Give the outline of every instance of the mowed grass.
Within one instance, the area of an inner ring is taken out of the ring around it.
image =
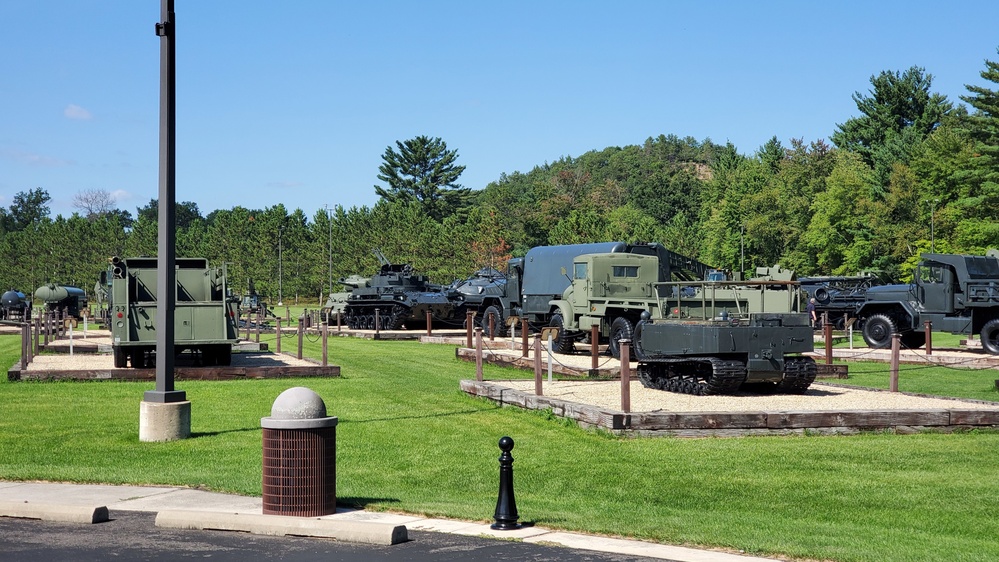
[[[505,434],[514,438],[515,493],[521,520],[546,527],[818,560],[864,561],[999,560],[999,509],[993,499],[999,495],[999,434],[990,430],[950,434],[758,437],[693,439],[621,437],[580,428],[547,414],[502,407],[460,393],[457,381],[474,377],[474,364],[455,360],[452,347],[403,342],[377,342],[331,337],[330,360],[342,367],[342,378],[176,383],[192,402],[192,439],[166,443],[138,442],[138,405],[151,383],[98,382],[78,383],[0,383],[0,479],[182,485],[253,495],[261,494],[261,417],[266,417],[277,394],[292,386],[308,386],[323,396],[330,414],[339,416],[337,478],[340,504],[482,521],[492,518],[498,486],[498,439]],[[996,375],[984,371],[946,371],[960,386],[981,387]],[[0,337],[0,361],[12,365],[20,348],[16,337]],[[486,378],[529,377],[529,373],[486,366]],[[306,354],[319,357],[319,343],[306,343]],[[293,338],[283,340],[284,349],[293,349]]]

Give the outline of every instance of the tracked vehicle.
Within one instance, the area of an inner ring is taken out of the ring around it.
[[[388,261],[381,252],[375,251],[381,263],[380,271],[363,283],[358,282],[343,303],[342,308],[346,323],[351,329],[375,329],[376,315],[380,321],[380,329],[395,330],[404,326],[409,329],[425,327],[427,311],[431,313],[432,323],[461,325],[456,316],[456,299],[449,298],[449,291],[443,286],[431,283],[427,276],[417,274],[409,264],[394,264]]]
[[[634,345],[638,363],[638,377],[644,387],[696,395],[731,394],[748,384],[768,385],[778,392],[803,394],[816,378],[815,360],[800,354],[813,350],[812,330],[805,313],[751,313],[746,319],[730,319],[724,312],[716,320],[642,319],[635,328]]]

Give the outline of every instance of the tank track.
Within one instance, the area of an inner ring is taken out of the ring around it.
[[[801,394],[805,393],[816,377],[817,369],[815,361],[810,357],[785,357],[784,374],[783,379],[778,383],[776,388],[780,392],[791,394]]]
[[[694,359],[687,358],[681,359],[648,359],[638,366],[638,377],[644,387],[679,393],[698,395],[730,394],[736,392],[746,379],[747,375],[746,364],[741,361],[709,357]]]
[[[354,305],[347,308],[346,322],[349,328],[354,329],[366,329],[371,330],[375,329],[375,308],[383,308],[375,305],[368,305],[362,306]],[[379,312],[380,330],[395,330],[400,329],[406,318],[410,317],[410,312],[408,308],[401,305],[395,304],[388,312]]]

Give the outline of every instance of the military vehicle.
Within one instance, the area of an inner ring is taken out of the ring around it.
[[[53,311],[65,310],[68,315],[82,320],[82,314],[87,310],[88,302],[86,291],[77,287],[49,283],[36,289],[34,296],[34,302],[43,304],[46,310]]]
[[[239,298],[232,297],[226,283],[226,267],[211,268],[204,258],[176,258],[176,305],[174,313],[175,350],[178,354],[188,350],[198,353],[202,365],[229,365],[231,361],[231,349],[238,339],[235,317]],[[112,336],[112,349],[115,368],[121,368],[130,363],[133,368],[152,366],[156,343],[156,326],[158,309],[157,282],[158,258],[143,257],[123,259],[113,256],[109,273],[102,274],[102,282],[110,282],[109,314]]]
[[[586,337],[593,325],[598,326],[601,339],[606,340],[612,356],[620,358],[619,339],[632,339],[634,328],[644,311],[654,318],[689,316],[703,316],[705,310],[717,310],[739,315],[766,310],[788,312],[797,309],[797,288],[792,286],[793,272],[778,267],[757,269],[758,277],[748,281],[730,281],[717,270],[706,270],[710,281],[682,279],[661,279],[664,275],[661,260],[653,255],[618,253],[596,253],[577,256],[573,261],[571,283],[559,298],[548,303],[552,311],[549,324],[559,328],[559,335],[553,344],[557,352],[568,353],[573,350],[575,341]],[[676,268],[668,268],[666,274],[672,275]]]
[[[357,283],[343,304],[343,314],[348,327],[355,329],[375,329],[376,313],[380,321],[380,328],[386,330],[397,330],[404,326],[409,329],[425,327],[427,311],[431,313],[431,322],[440,325],[461,325],[456,313],[456,295],[450,295],[445,287],[430,282],[428,276],[416,274],[410,264],[394,264],[388,261],[382,253],[376,249],[375,253],[381,263],[380,270],[365,283]],[[341,280],[344,285],[348,284],[347,280]]]
[[[807,314],[800,313],[752,313],[740,316],[730,316],[723,309],[715,316],[703,316],[696,319],[682,316],[653,319],[648,315],[636,325],[633,342],[638,366],[637,374],[644,387],[696,395],[731,394],[748,384],[768,386],[781,393],[804,394],[815,379],[817,369],[814,359],[800,354],[813,351],[813,337]]]
[[[820,276],[798,277],[804,298],[814,298],[817,316],[825,314],[835,328],[841,330],[845,328],[849,318],[856,318],[857,311],[865,301],[865,292],[871,287],[885,284],[884,277],[872,273],[864,273],[859,275],[849,276]]]
[[[0,295],[0,319],[5,320],[24,320],[30,317],[31,306],[25,294],[15,289],[11,289]]]
[[[909,284],[885,285],[867,289],[864,302],[857,311],[857,316],[863,325],[863,337],[871,348],[882,348],[890,346],[892,333],[899,332],[901,345],[908,348],[918,348],[925,344],[924,322],[931,321],[933,329],[958,334],[980,334],[983,349],[992,354],[999,354],[999,250],[989,250],[985,256],[929,253],[921,254],[921,261],[915,269],[913,282]]]
[[[573,268],[573,261],[578,255],[599,253],[642,255],[658,257],[658,280],[667,281],[674,279],[701,279],[712,269],[705,264],[669,251],[657,243],[600,242],[596,243],[534,247],[524,257],[510,259],[503,279],[482,277],[466,286],[476,293],[482,287],[481,295],[462,294],[464,310],[475,310],[482,326],[488,331],[489,318],[493,317],[492,324],[500,336],[505,329],[506,319],[512,316],[525,317],[534,328],[548,326],[559,311],[552,307],[551,301],[561,299],[566,288],[572,284],[572,278],[566,273]]]
[[[340,313],[342,318],[345,313],[346,305],[351,295],[352,290],[363,287],[369,287],[371,278],[357,275],[352,275],[345,278],[341,278],[337,281],[346,288],[351,290],[331,293],[328,297],[325,305],[320,312],[329,324],[335,322],[336,314]]]
[[[457,295],[457,302],[462,306],[457,316],[462,317],[466,311],[472,311],[476,313],[474,323],[485,330],[486,335],[504,336],[507,330],[504,319],[503,300],[509,306],[510,300],[507,296],[507,288],[508,280],[507,275],[493,268],[482,268],[466,279],[457,281],[450,286],[450,290]]]

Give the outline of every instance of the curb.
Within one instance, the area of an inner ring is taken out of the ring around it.
[[[375,522],[347,521],[301,517],[226,513],[214,513],[194,511],[168,510],[158,512],[155,521],[157,527],[180,529],[237,531],[263,535],[281,536],[288,535],[327,538],[331,538],[342,541],[380,545],[392,545],[408,541],[408,534],[406,526]]]
[[[69,506],[53,504],[6,501],[0,501],[0,517],[7,517],[44,520],[49,521],[92,524],[109,521],[109,512],[107,506]]]

